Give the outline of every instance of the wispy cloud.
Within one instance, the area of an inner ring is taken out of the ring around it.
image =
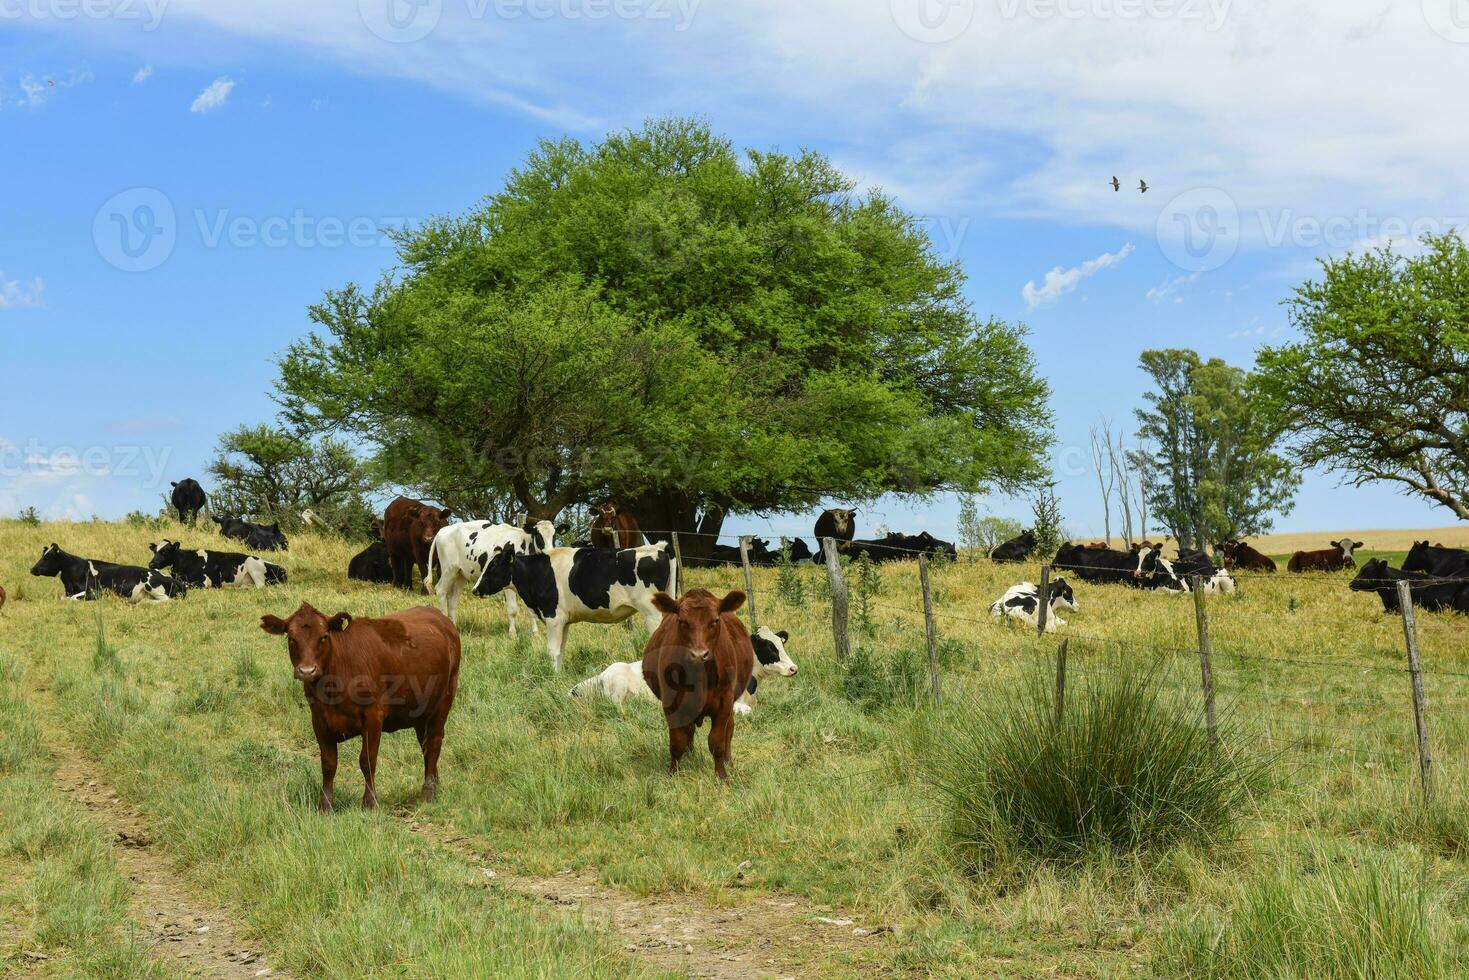
[[[1034,280],[1027,282],[1021,292],[1029,310],[1033,310],[1040,306],[1054,301],[1064,294],[1074,289],[1082,280],[1121,263],[1136,250],[1132,243],[1127,243],[1115,253],[1107,253],[1070,268],[1055,267],[1047,273],[1041,286],[1037,287]]]
[[[153,73],[153,67],[149,64],[145,64],[136,70],[132,78],[133,84],[141,84],[150,78]]]
[[[1180,288],[1196,281],[1201,273],[1196,272],[1169,279],[1163,283],[1148,290],[1146,298],[1149,302],[1161,303],[1171,297],[1175,303],[1183,303],[1183,298],[1177,294]]]
[[[0,276],[0,310],[39,308],[44,306],[44,281],[39,277],[35,277],[28,284],[17,280],[7,280]]]
[[[227,77],[222,77],[215,80],[197,96],[190,106],[190,112],[203,114],[217,110],[224,106],[236,83]]]
[[[35,109],[45,105],[56,92],[94,80],[94,75],[91,71],[79,72],[73,71],[63,78],[41,77],[30,74],[23,75],[19,82],[21,93],[19,97],[8,99],[18,106]]]

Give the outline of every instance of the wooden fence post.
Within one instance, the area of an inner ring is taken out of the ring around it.
[[[1037,624],[1038,636],[1042,636],[1045,634],[1049,613],[1049,589],[1051,568],[1049,564],[1042,564],[1040,571],[1040,582],[1038,592]]]
[[[751,624],[753,628],[758,628],[759,624],[753,582],[752,572],[749,555],[751,543],[751,535],[740,535],[739,540],[739,549],[746,587],[747,600],[749,605]]]
[[[935,632],[929,576],[928,559],[927,554],[919,553],[918,562],[924,607],[926,639],[931,678],[933,701],[936,707],[941,705],[940,678],[937,660]]]
[[[674,553],[675,565],[673,589],[675,599],[682,595],[681,588],[683,565],[679,533],[674,530],[671,534],[672,549]]]
[[[1420,653],[1416,628],[1416,619],[1411,593],[1411,587],[1409,581],[1400,581],[1396,584],[1406,643],[1412,694],[1412,706],[1414,715],[1420,770],[1420,781],[1425,804],[1431,804],[1434,793],[1434,781],[1427,718],[1426,698],[1423,685]]]
[[[1214,679],[1212,671],[1211,652],[1204,588],[1204,581],[1201,575],[1192,575],[1190,583],[1195,605],[1199,652],[1206,721],[1211,746],[1216,752],[1218,747],[1218,737]]]
[[[835,656],[839,662],[845,660],[850,651],[848,624],[849,609],[847,588],[843,577],[834,537],[822,538],[822,546],[825,556],[830,588]]]
[[[1063,719],[1066,679],[1066,675],[1068,640],[1063,638],[1059,645],[1056,660],[1055,695],[1055,723],[1059,726]]]

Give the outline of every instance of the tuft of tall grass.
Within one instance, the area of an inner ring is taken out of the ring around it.
[[[1277,980],[1366,980],[1426,980],[1460,974],[1464,964],[1450,962],[1454,944],[1449,925],[1442,912],[1430,904],[1423,882],[1391,857],[1370,858],[1359,863],[1316,853],[1306,871],[1284,868],[1251,881],[1229,917],[1198,917],[1166,932],[1156,967],[1159,975],[1217,980],[1254,980],[1265,976]]]
[[[1217,752],[1211,745],[1199,705],[1166,690],[1151,671],[1124,665],[1094,675],[1071,691],[1058,718],[1048,678],[1035,674],[1012,696],[985,706],[970,704],[951,711],[942,723],[942,738],[927,738],[921,766],[936,803],[935,815],[961,867],[970,874],[1012,866],[1024,856],[1068,863],[1103,851],[1138,852],[1165,848],[1180,842],[1213,842],[1230,836],[1242,811],[1265,783],[1265,766],[1236,749],[1233,729],[1225,722]]]

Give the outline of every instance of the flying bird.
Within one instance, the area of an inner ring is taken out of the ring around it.
[[[1139,191],[1144,194],[1148,192],[1149,186],[1146,181],[1140,179],[1139,186]]]
[[[47,78],[47,82],[48,86],[55,87],[55,80]]]
[[[1111,184],[1115,192],[1120,191],[1120,182],[1118,178],[1114,175],[1111,180]]]

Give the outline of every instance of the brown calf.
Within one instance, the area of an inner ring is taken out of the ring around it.
[[[743,591],[731,591],[721,600],[705,589],[691,589],[678,601],[662,591],[654,596],[653,603],[665,616],[646,645],[642,663],[643,678],[662,705],[669,731],[670,773],[676,772],[680,760],[690,747],[697,727],[707,718],[711,721],[708,743],[718,777],[726,780],[737,698],[747,689],[754,667],[754,653],[751,639],[742,622],[733,614],[747,599]]]
[[[1222,545],[1225,567],[1229,569],[1273,573],[1277,572],[1277,564],[1271,559],[1240,540],[1231,540]]]
[[[597,513],[590,526],[589,535],[592,547],[625,549],[643,546],[645,540],[636,519],[632,513],[616,502],[607,502],[600,505]]]
[[[382,538],[387,548],[395,587],[412,589],[417,583],[425,595],[428,589],[422,585],[422,579],[427,577],[429,553],[436,534],[450,522],[451,512],[406,497],[398,497],[387,506],[382,523]],[[415,565],[418,570],[416,579],[414,573]]]
[[[424,757],[423,801],[434,800],[438,779],[437,768],[446,720],[456,695],[460,658],[460,637],[452,622],[433,607],[417,607],[376,619],[354,618],[344,611],[329,618],[304,602],[288,621],[268,614],[261,619],[261,628],[270,635],[286,635],[295,678],[303,684],[320,753],[322,773],[321,810],[332,810],[339,743],[361,735],[360,765],[365,780],[364,809],[376,806],[375,778],[381,733],[413,728],[417,735]]]
[[[1364,547],[1363,542],[1357,542],[1348,537],[1333,543],[1333,548],[1313,551],[1298,551],[1293,554],[1288,563],[1288,571],[1295,573],[1311,571],[1322,571],[1331,572],[1356,567],[1353,550]]]

